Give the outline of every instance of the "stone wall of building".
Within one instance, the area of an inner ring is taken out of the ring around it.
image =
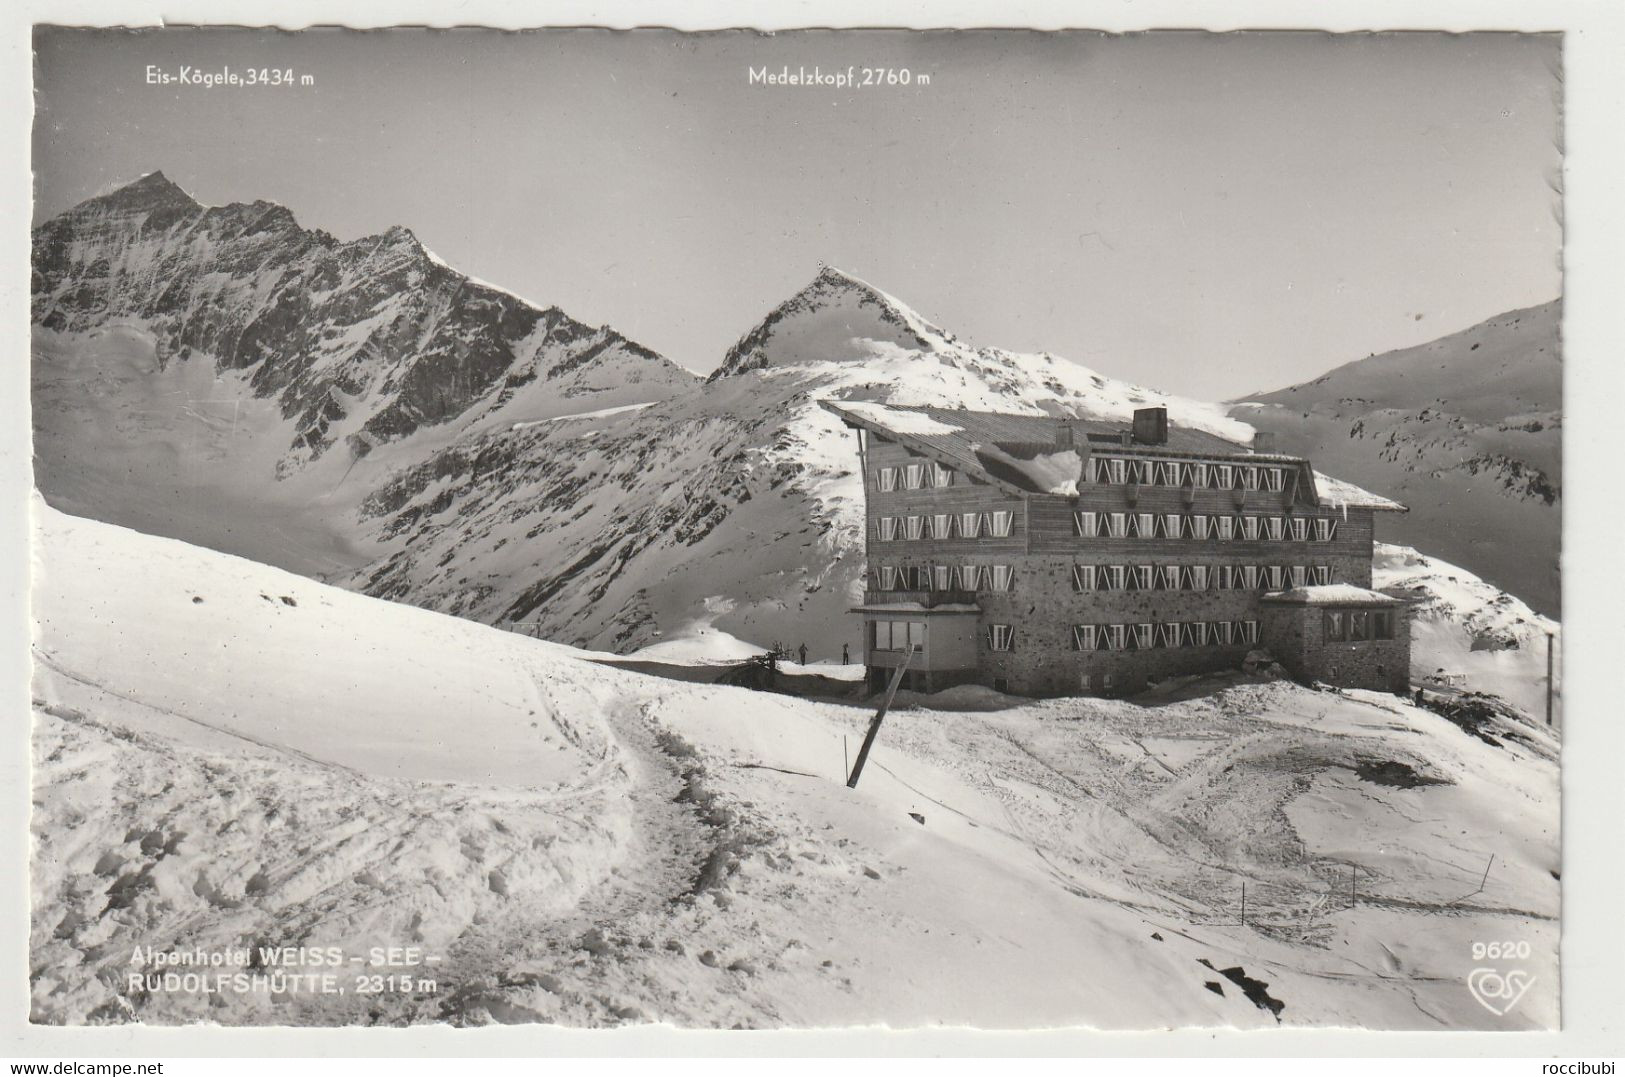
[[[1264,646],[1298,679],[1307,683],[1321,682],[1338,686],[1404,693],[1410,688],[1410,619],[1408,606],[1400,605],[1393,609],[1394,636],[1388,640],[1327,641],[1323,620],[1327,606],[1264,605],[1262,631]]]

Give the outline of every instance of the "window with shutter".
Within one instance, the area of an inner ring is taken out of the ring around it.
[[[1111,591],[1124,591],[1127,586],[1127,567],[1122,565],[1103,566],[1106,585],[1105,589]],[[1097,580],[1098,578],[1099,569],[1097,569]]]
[[[1265,574],[1269,590],[1278,591],[1284,586],[1285,572],[1282,566],[1273,565],[1265,567]]]
[[[1097,633],[1095,624],[1073,625],[1073,640],[1075,649],[1081,651],[1092,651],[1096,649],[1097,643],[1096,639]]]
[[[933,463],[930,468],[930,485],[935,488],[947,488],[953,484],[953,472],[949,468],[937,463]]]
[[[1260,469],[1256,466],[1248,465],[1240,468],[1240,478],[1242,487],[1248,490],[1258,490],[1260,486]]]
[[[1013,582],[1013,567],[1006,564],[996,564],[989,567],[988,573],[990,590],[997,592],[1007,592],[1011,590]]]
[[[924,532],[925,516],[912,515],[905,518],[905,533],[908,540],[917,541],[923,538]]]
[[[1331,582],[1331,571],[1330,566],[1314,566],[1314,583],[1317,585],[1329,585]]]
[[[1204,514],[1185,517],[1186,527],[1186,537],[1198,540],[1207,540],[1212,533],[1212,519]]]
[[[1266,517],[1267,534],[1269,539],[1276,541],[1282,541],[1286,538],[1287,530],[1285,517],[1277,516]]]
[[[1006,510],[997,510],[989,513],[989,529],[991,537],[1009,537],[1013,530],[1013,512]]]
[[[1241,622],[1242,630],[1242,641],[1249,644],[1255,644],[1259,642],[1259,622],[1256,620],[1245,620]]]
[[[1127,646],[1127,626],[1123,624],[1106,625],[1110,650],[1124,650]]]
[[[1236,533],[1236,517],[1228,515],[1212,516],[1212,527],[1218,539],[1223,540],[1232,540]]]
[[[1285,470],[1278,467],[1271,467],[1264,470],[1264,477],[1266,488],[1271,492],[1283,492],[1285,487]]]
[[[959,589],[967,591],[978,591],[981,575],[981,567],[976,565],[965,564],[958,567]]]
[[[1249,590],[1258,589],[1261,578],[1258,565],[1246,565],[1241,567],[1241,581],[1243,589]]]
[[[881,566],[878,571],[878,577],[881,591],[892,591],[897,589],[898,571],[895,566]]]
[[[1113,512],[1106,515],[1108,537],[1120,538],[1127,536],[1128,514],[1120,512]]]
[[[1331,610],[1325,613],[1323,619],[1325,639],[1330,642],[1339,642],[1346,640],[1346,626],[1343,611]]]
[[[946,591],[952,589],[952,567],[948,565],[933,565],[932,572],[933,589],[939,591]]]
[[[1181,640],[1181,628],[1179,622],[1169,622],[1158,625],[1159,646],[1166,647],[1179,647]]]
[[[1301,542],[1308,540],[1310,528],[1310,521],[1303,517],[1293,517],[1290,522],[1292,540]]]
[[[878,519],[880,541],[890,542],[897,538],[898,526],[898,517],[884,516]]]
[[[1221,645],[1229,645],[1234,642],[1235,632],[1233,623],[1229,621],[1221,621],[1214,624],[1217,643]]]
[[[1078,592],[1087,592],[1095,590],[1095,565],[1088,565],[1078,564],[1073,566],[1072,572],[1074,590]]]
[[[1210,466],[1204,463],[1192,463],[1185,465],[1185,480],[1181,485],[1189,485],[1199,488],[1206,488],[1210,481]]]
[[[1209,589],[1211,573],[1209,566],[1203,565],[1186,566],[1183,570],[1183,584],[1185,589],[1195,591],[1205,591]]]
[[[1183,538],[1184,530],[1182,524],[1183,517],[1178,513],[1164,514],[1160,517],[1159,537],[1175,539]]]
[[[896,490],[898,485],[898,470],[894,468],[882,468],[877,470],[876,475],[878,489],[883,492],[892,492]]]
[[[1074,523],[1077,537],[1095,537],[1099,534],[1098,513],[1090,511],[1074,512]]]
[[[904,466],[904,485],[906,489],[916,490],[924,487],[925,467],[924,463],[911,463]]]
[[[1139,623],[1134,626],[1136,642],[1139,649],[1150,649],[1156,645],[1155,626],[1149,623]]]
[[[1141,513],[1135,515],[1136,533],[1138,537],[1149,539],[1155,537],[1156,515],[1151,513]]]
[[[1244,539],[1251,540],[1257,540],[1260,536],[1260,517],[1252,515],[1241,516],[1241,532]]]
[[[1126,484],[1128,472],[1128,461],[1116,458],[1106,460],[1109,480],[1112,484]]]
[[[1216,489],[1232,489],[1235,484],[1235,469],[1233,465],[1213,465],[1211,469],[1212,477],[1211,486]]]
[[[1308,571],[1306,566],[1296,565],[1290,567],[1290,574],[1291,586],[1295,588],[1305,586],[1308,579]]]
[[[963,512],[958,514],[958,520],[959,538],[964,539],[976,539],[980,536],[981,528],[981,514],[977,512]]]
[[[1013,631],[1012,626],[1005,624],[989,624],[988,629],[988,639],[990,649],[996,651],[1008,651],[1012,649]]]

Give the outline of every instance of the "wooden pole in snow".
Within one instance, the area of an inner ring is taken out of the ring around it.
[[[883,720],[892,702],[905,670],[915,651],[911,649],[906,651],[904,657],[895,670],[884,698],[871,723],[847,782],[848,788],[856,788],[867,759]]]
[[[1246,883],[1243,878],[1241,885],[1241,925],[1246,926],[1246,910],[1247,906],[1246,899]]]
[[[1546,712],[1546,723],[1550,728],[1553,724],[1553,703],[1554,687],[1553,683],[1554,671],[1553,642],[1553,633],[1547,632],[1547,641]]]

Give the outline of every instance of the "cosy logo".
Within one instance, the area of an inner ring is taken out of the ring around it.
[[[1518,968],[1504,975],[1494,968],[1480,967],[1473,970],[1467,977],[1468,986],[1474,998],[1489,1011],[1498,1016],[1505,1016],[1514,1008],[1535,981],[1535,977]]]

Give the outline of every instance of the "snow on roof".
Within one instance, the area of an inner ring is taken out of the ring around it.
[[[1318,498],[1323,505],[1333,508],[1356,507],[1384,511],[1408,512],[1403,504],[1370,492],[1352,484],[1315,471],[1314,476]]]
[[[842,409],[866,420],[883,426],[898,433],[926,436],[952,434],[962,432],[962,427],[942,422],[921,411],[903,410],[878,403],[866,402],[840,401],[839,405]]]
[[[1405,600],[1380,592],[1348,584],[1328,584],[1293,588],[1285,591],[1269,593],[1263,596],[1263,600],[1277,603],[1314,606],[1353,605],[1360,606],[1391,605],[1402,604]]]
[[[1020,473],[1035,490],[1054,495],[1073,497],[1079,496],[1078,482],[1083,472],[1083,459],[1073,448],[1049,453],[1040,452],[1028,459],[1017,456],[996,445],[972,445],[973,450],[989,457]]]

